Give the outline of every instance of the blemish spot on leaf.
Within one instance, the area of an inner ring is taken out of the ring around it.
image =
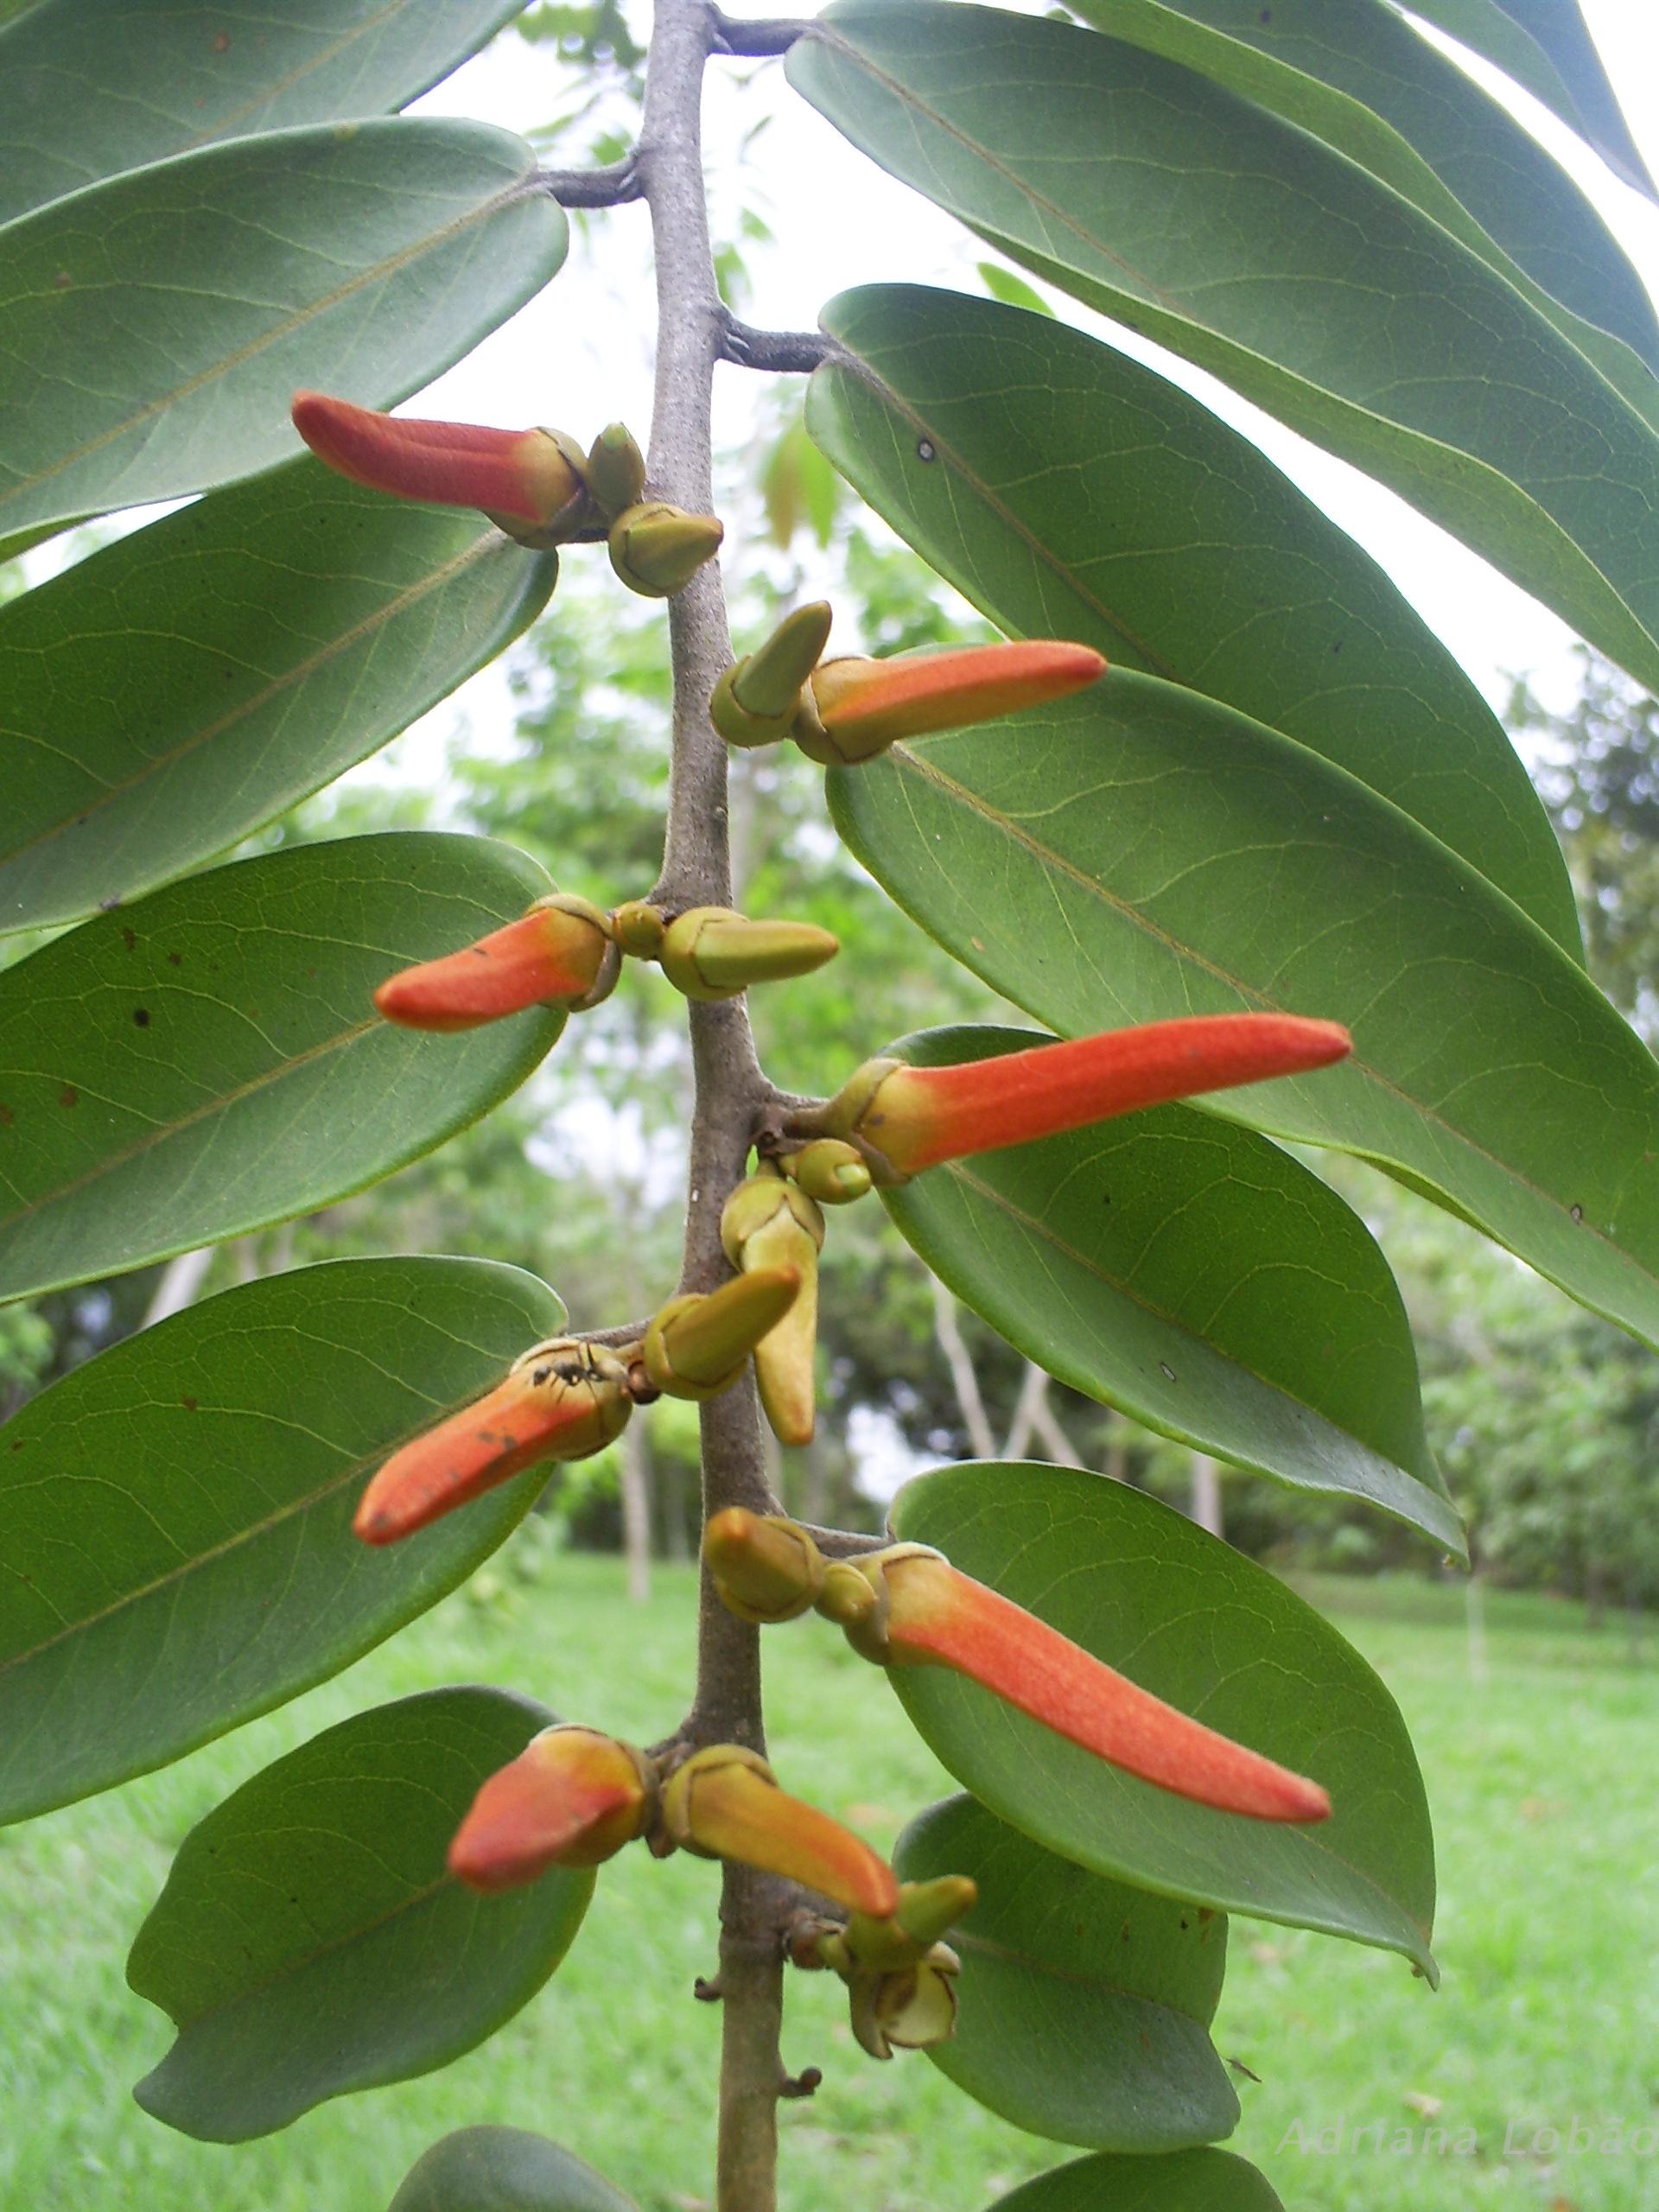
[[[198,1409],[199,1402],[195,1397],[188,1395],[181,1395],[180,1402],[183,1409],[193,1413]]]
[[[1159,1363],[1160,1370],[1166,1380],[1173,1383],[1178,1380],[1173,1370],[1166,1363],[1160,1360]]]
[[[130,952],[136,949],[137,940],[136,932],[129,926],[124,925],[121,931],[122,938],[126,950]]]
[[[60,1093],[58,1102],[60,1106],[67,1109],[75,1107],[79,1102],[79,1092],[75,1087],[66,1084]]]
[[[916,450],[918,458],[925,463],[931,463],[937,457],[937,449],[933,443],[924,436],[918,441]]]
[[[148,1027],[151,1016],[147,1007],[138,1007],[134,1009],[132,1018],[135,1025],[141,1028]]]
[[[1583,1209],[1580,1205],[1575,1204],[1569,1208],[1570,1217],[1575,1224],[1581,1224],[1584,1218]]]

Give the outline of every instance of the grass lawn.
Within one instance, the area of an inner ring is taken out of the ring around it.
[[[1490,2204],[1542,2212],[1629,2212],[1659,2203],[1659,1885],[1654,1879],[1654,1779],[1659,1742],[1653,1650],[1635,1662],[1621,1629],[1587,1636],[1573,1613],[1531,1599],[1488,1601],[1485,1680],[1471,1678],[1460,1594],[1419,1586],[1325,1583],[1310,1591],[1381,1670],[1407,1712],[1428,1778],[1440,1856],[1442,1992],[1432,1996],[1397,1958],[1262,1924],[1236,1922],[1217,2044],[1250,2070],[1235,2147],[1263,2165],[1292,2209],[1434,2212]],[[231,2150],[195,2145],[145,2118],[127,2091],[167,2047],[166,2022],[124,1988],[124,1954],[186,1831],[232,1787],[283,1751],[364,1706],[444,1682],[489,1679],[537,1694],[560,1712],[645,1741],[672,1724],[690,1670],[694,1590],[689,1572],[660,1572],[649,1610],[628,1612],[617,1561],[567,1557],[521,1580],[508,1554],[497,1569],[336,1681],[162,1774],[0,1835],[0,2209],[21,2212],[381,2212],[419,2150],[448,2129],[486,2118],[537,2127],[562,2139],[657,2212],[686,2212],[707,2201],[718,2018],[690,1998],[693,1976],[710,1971],[715,1867],[630,1853],[601,1873],[593,1910],[568,1961],[541,1996],[490,2044],[442,2075],[324,2107],[277,2138]],[[832,1978],[792,1976],[785,2059],[825,2072],[816,2099],[783,2107],[787,2212],[975,2212],[1029,2173],[1076,2154],[1022,2134],[969,2104],[918,2054],[875,2065],[853,2045]],[[772,1750],[783,1777],[887,1847],[915,1808],[950,1788],[873,1670],[810,1620],[768,1639]]]

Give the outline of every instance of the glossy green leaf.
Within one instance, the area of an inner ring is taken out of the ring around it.
[[[1576,0],[1409,0],[1410,11],[1434,24],[1501,68],[1582,136],[1624,180],[1651,198],[1659,196],[1630,131]]]
[[[9,1571],[0,1588],[0,1821],[29,1817],[165,1763],[335,1673],[454,1587],[515,1528],[541,1485],[534,1471],[404,1543],[375,1550],[353,1537],[349,1524],[365,1481],[392,1449],[488,1389],[520,1351],[563,1326],[563,1306],[533,1277],[490,1262],[413,1258],[336,1261],[234,1288],[128,1338],[70,1373],[10,1419],[0,1453],[0,1550]]]
[[[633,2212],[632,2203],[584,2163],[550,2139],[510,2126],[481,2125],[458,2131],[433,2145],[410,2171],[391,2202],[389,2212]]]
[[[563,1015],[541,1007],[458,1036],[417,1033],[382,1021],[372,1004],[372,989],[398,967],[457,949],[519,914],[550,887],[526,855],[484,840],[411,832],[294,848],[200,874],[81,925],[0,975],[0,1299],[110,1274],[330,1204],[434,1147],[518,1086],[561,1033]]]
[[[1411,29],[1386,0],[1350,0],[1338,17],[1321,0],[1275,0],[1264,16],[1258,0],[1080,0],[1075,11],[1105,32],[1191,67],[1314,136],[1410,200],[1516,286],[1650,416],[1658,405],[1659,327],[1641,280],[1590,200],[1516,119],[1449,58]]]
[[[9,747],[9,804],[0,833],[0,931],[69,920],[138,893],[229,847],[374,750],[492,658],[541,611],[558,572],[556,555],[528,553],[474,514],[393,500],[354,486],[309,459],[219,493],[120,540],[0,609],[0,741]]]
[[[965,1796],[928,1808],[906,1830],[894,1855],[895,1871],[907,1881],[965,1874],[979,1884],[979,1901],[947,1939],[962,1960],[956,2036],[927,2054],[958,2088],[1014,2125],[1053,2139],[1105,2151],[1160,2152],[1211,2141],[1230,2133],[1239,2116],[1238,2099],[1209,2035],[1226,1967],[1225,1918],[1102,1878],[1042,1849]]]
[[[1179,66],[1069,23],[930,0],[849,0],[790,51],[790,79],[851,141],[1036,274],[1216,374],[1252,401],[1408,498],[1651,686],[1659,686],[1659,566],[1652,556],[1652,515],[1659,502],[1659,437],[1568,340],[1478,257],[1363,169],[1284,122]]]
[[[813,376],[807,408],[810,432],[867,499],[969,598],[1011,634],[1072,638],[1096,646],[1112,662],[1186,683],[1299,740],[1401,806],[1484,874],[1580,960],[1580,930],[1564,860],[1525,769],[1485,700],[1385,574],[1250,443],[1163,377],[1073,329],[949,293],[891,285],[842,295],[824,310],[824,325],[853,354],[855,368],[831,361]]]
[[[1579,969],[1513,906],[1411,821],[1338,768],[1261,725],[1160,679],[1116,671],[1089,693],[1040,715],[909,743],[862,769],[830,774],[830,798],[842,834],[887,888],[962,960],[1038,1020],[1065,1035],[1186,1014],[1271,1007],[1346,1022],[1356,1039],[1352,1059],[1306,1077],[1208,1096],[1206,1109],[1285,1137],[1349,1150],[1389,1166],[1485,1230],[1586,1304],[1659,1343],[1659,1070],[1645,1048]]]
[[[1197,1448],[1307,1489],[1363,1497],[1462,1554],[1462,1527],[1427,1447],[1410,1325],[1387,1262],[1363,1224],[1326,1185],[1276,1146],[1215,1116],[1179,1105],[1119,1117],[1071,1134],[948,1163],[882,1195],[902,1232],[936,1274],[1020,1351],[1069,1385]],[[1027,1031],[967,1027],[920,1033],[887,1049],[912,1065],[936,1065],[982,1058],[1042,1041]]]
[[[1259,2171],[1231,2153],[1205,2148],[1164,2157],[1090,2157],[1036,2177],[998,2201],[990,2212],[1285,2212],[1281,2202]]]
[[[529,1699],[474,1686],[432,1691],[366,1712],[331,1728],[245,1783],[190,1832],[129,1956],[128,1980],[135,1992],[168,2013],[179,2033],[169,2052],[134,2090],[150,2115],[199,2139],[232,2143],[274,2132],[325,2099],[429,2072],[474,2048],[514,2015],[546,1981],[575,1938],[593,1890],[594,1873],[553,1869],[531,1885],[487,1899],[465,1889],[446,1872],[447,1846],[481,1783],[553,1718]]]
[[[1315,1929],[1401,1953],[1432,1974],[1433,1847],[1424,1789],[1406,1726],[1386,1687],[1332,1626],[1271,1574],[1168,1506],[1127,1485],[1084,1471],[1021,1464],[964,1463],[918,1477],[899,1493],[891,1518],[895,1536],[938,1548],[958,1569],[991,1586],[1181,1711],[1325,1785],[1334,1804],[1330,1819],[1308,1827],[1255,1821],[1198,1805],[1124,1774],[1012,1709],[979,1686],[938,1667],[896,1668],[888,1677],[919,1732],[946,1767],[991,1810],[1035,1841],[1091,1871],[1191,1903]]]
[[[563,262],[569,226],[555,201],[531,188],[536,156],[524,142],[485,124],[444,119],[385,118],[232,141],[98,184],[0,230],[0,531],[7,539],[42,524],[176,496],[254,474],[299,449],[287,412],[296,386],[321,387],[362,404],[388,405],[430,380],[536,293]]]
[[[296,125],[367,116],[399,107],[449,73],[518,10],[519,0],[232,0],[181,9],[175,0],[46,0],[0,38],[0,222],[105,177],[219,140]]]

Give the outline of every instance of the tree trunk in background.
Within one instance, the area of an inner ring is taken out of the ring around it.
[[[1224,1536],[1221,1470],[1217,1462],[1207,1454],[1193,1453],[1190,1516],[1200,1526],[1217,1537]]]
[[[649,1451],[644,1424],[633,1420],[623,1430],[620,1440],[620,1484],[625,1554],[626,1561],[628,1597],[635,1603],[647,1603],[651,1593],[651,1468]]]
[[[956,1300],[937,1276],[931,1279],[934,1308],[936,1338],[945,1358],[972,1452],[979,1459],[995,1459],[996,1446],[971,1359],[959,1329]]]
[[[194,1300],[211,1266],[214,1247],[207,1246],[182,1253],[167,1263],[139,1325],[144,1329],[184,1309]]]

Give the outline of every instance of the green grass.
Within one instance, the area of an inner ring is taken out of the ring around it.
[[[1489,1600],[1485,1681],[1471,1680],[1460,1595],[1416,1585],[1322,1583],[1312,1591],[1389,1680],[1415,1733],[1434,1806],[1442,1877],[1442,1992],[1432,1996],[1396,1958],[1262,1924],[1237,1922],[1217,2044],[1262,2078],[1239,2081],[1245,2115],[1233,2146],[1262,2164],[1289,2204],[1330,2212],[1445,2212],[1491,2203],[1524,2212],[1624,2212],[1659,2200],[1659,2158],[1628,2148],[1630,2131],[1659,2124],[1659,1889],[1652,1879],[1656,1677],[1616,1630],[1588,1637],[1571,1612],[1531,1599]],[[690,1998],[693,1976],[711,1971],[715,1867],[630,1852],[602,1872],[593,1911],[564,1968],[502,2035],[443,2075],[325,2107],[277,2138],[232,2150],[194,2145],[146,2119],[127,2092],[167,2047],[166,2023],[124,1986],[125,1949],[186,1830],[232,1786],[284,1750],[362,1706],[444,1681],[491,1679],[536,1694],[561,1712],[646,1740],[677,1718],[691,1659],[694,1594],[689,1573],[661,1572],[650,1610],[631,1614],[613,1560],[567,1558],[521,1581],[507,1565],[327,1688],[162,1774],[0,1835],[0,2205],[7,2212],[380,2212],[421,2148],[448,2129],[486,2118],[538,2127],[566,2142],[657,2212],[686,2212],[707,2200],[718,2016]],[[785,2059],[824,2069],[817,2098],[783,2107],[787,2212],[976,2212],[1024,2176],[1075,2154],[1020,2134],[968,2102],[918,2055],[877,2066],[853,2045],[832,1978],[791,1976]],[[873,1670],[811,1621],[768,1637],[772,1750],[784,1778],[887,1846],[913,1809],[950,1787]],[[1573,2121],[1624,2129],[1624,2150],[1504,2155]]]

